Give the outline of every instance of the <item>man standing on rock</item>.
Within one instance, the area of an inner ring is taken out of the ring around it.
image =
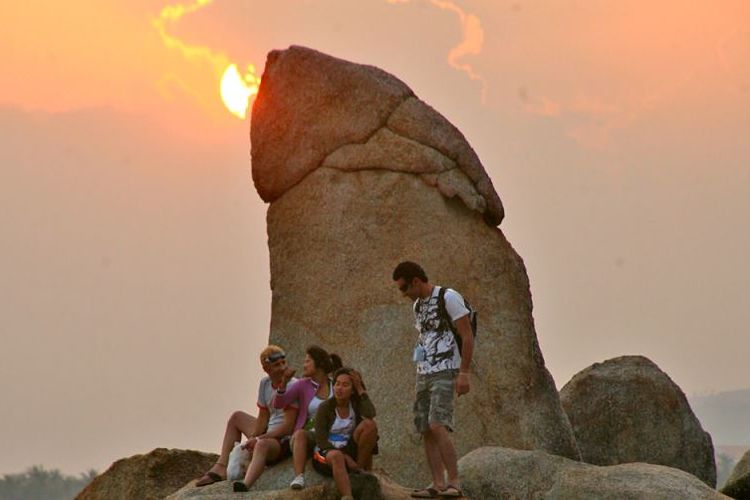
[[[450,319],[442,317],[440,303],[441,287],[430,284],[426,274],[420,265],[406,261],[399,264],[393,272],[393,278],[400,292],[414,302],[415,325],[419,333],[413,358],[417,366],[416,399],[414,406],[414,419],[417,430],[423,436],[426,455],[433,481],[431,485],[411,493],[414,498],[458,497],[463,495],[459,487],[456,450],[448,434],[453,431],[453,408],[454,388],[458,397],[470,391],[469,373],[473,350],[473,334],[468,309],[462,296],[454,290],[446,289],[444,293],[444,309]],[[454,334],[448,321],[452,323],[458,335]],[[457,343],[460,338],[461,348]],[[447,485],[445,476],[447,471]]]

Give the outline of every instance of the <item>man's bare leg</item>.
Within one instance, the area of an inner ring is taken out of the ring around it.
[[[429,468],[433,479],[433,487],[438,490],[441,490],[445,488],[445,468],[442,459],[440,450],[437,439],[437,438],[431,429],[423,433],[424,445]]]
[[[274,460],[281,452],[281,447],[279,441],[273,438],[265,438],[258,441],[255,445],[251,460],[244,478],[244,482],[247,487],[251,487],[254,483],[260,477],[264,470],[268,460]]]
[[[255,421],[255,417],[241,411],[236,411],[228,418],[227,422],[221,450],[219,458],[209,471],[217,474],[226,479],[228,457],[234,446],[235,442],[241,441],[242,435],[249,436],[252,432]]]
[[[448,473],[448,483],[454,486],[458,487],[457,455],[453,444],[449,436],[449,432],[445,426],[438,424],[430,424],[430,432],[433,438],[439,453],[439,457],[441,464],[441,470],[443,466]],[[438,489],[443,489],[442,487]]]

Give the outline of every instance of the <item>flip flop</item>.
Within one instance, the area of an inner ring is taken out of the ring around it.
[[[195,485],[196,487],[200,487],[209,485],[220,482],[225,480],[218,474],[214,472],[209,471],[199,478]]]
[[[411,497],[416,498],[437,498],[440,493],[438,490],[433,487],[427,487],[422,489],[416,490],[411,491]]]
[[[440,492],[439,496],[443,498],[460,498],[464,496],[460,488],[449,484]]]

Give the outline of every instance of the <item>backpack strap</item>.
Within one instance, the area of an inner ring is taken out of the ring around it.
[[[447,326],[454,336],[454,338],[460,354],[462,349],[462,341],[451,319],[448,314],[445,302],[445,295],[448,289],[445,287],[441,287],[438,294],[438,312],[441,328],[443,329]]]
[[[447,326],[455,335],[457,332],[453,323],[453,322],[448,314],[445,301],[445,295],[448,289],[445,287],[441,287],[438,294],[438,313],[441,324],[441,328]]]

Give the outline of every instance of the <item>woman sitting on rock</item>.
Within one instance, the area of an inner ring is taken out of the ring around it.
[[[315,442],[314,427],[314,419],[321,403],[333,396],[333,382],[330,375],[342,366],[341,358],[335,354],[330,354],[319,346],[313,345],[307,348],[303,366],[303,377],[287,386],[287,382],[293,377],[295,371],[290,368],[286,370],[281,384],[277,389],[273,402],[274,408],[284,408],[296,403],[299,408],[291,443],[295,476],[290,485],[292,489],[301,489],[305,487],[304,472],[307,458],[312,455]]]
[[[378,436],[377,427],[374,421],[376,410],[367,393],[361,376],[357,371],[350,368],[340,368],[334,373],[333,382],[334,397],[323,402],[318,409],[315,421],[316,448],[313,457],[313,467],[321,474],[333,477],[342,500],[353,500],[349,472],[369,471],[372,467],[372,456],[376,449]]]

